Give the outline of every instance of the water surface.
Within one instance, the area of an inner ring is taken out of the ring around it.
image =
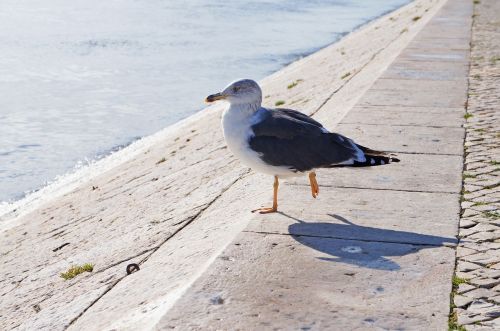
[[[99,0],[1,0],[0,8],[0,202],[16,200],[81,164],[102,156],[138,138],[152,133],[201,109],[204,96],[220,89],[235,78],[246,77],[258,80],[305,54],[331,43],[361,24],[409,2],[411,0],[300,0],[235,1]]]

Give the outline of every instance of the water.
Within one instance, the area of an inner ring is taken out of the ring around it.
[[[228,82],[241,77],[260,79],[303,55],[332,42],[362,24],[411,0],[320,0],[214,1],[120,0],[46,0],[1,0],[0,8],[0,201],[13,201],[53,180],[57,176],[143,136],[148,135],[201,109],[205,95],[219,90]]]

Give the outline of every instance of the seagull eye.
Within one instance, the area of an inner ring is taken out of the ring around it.
[[[239,91],[241,89],[238,87],[233,87],[233,92],[235,93]]]

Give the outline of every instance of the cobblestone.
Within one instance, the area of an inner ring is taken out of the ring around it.
[[[456,276],[468,281],[459,285],[454,296],[455,312],[457,316],[457,322],[469,331],[500,330],[500,198],[500,47],[500,2],[493,0],[483,0],[475,5],[475,13],[472,34],[471,65],[469,76],[469,96],[467,110],[466,136],[464,146],[465,154],[463,178],[464,182],[461,220],[459,234],[460,240],[457,250],[457,263]]]

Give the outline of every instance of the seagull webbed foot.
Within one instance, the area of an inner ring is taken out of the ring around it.
[[[265,208],[260,208],[253,210],[252,209],[252,213],[257,212],[257,210],[260,214],[264,214],[273,213],[277,212],[277,208],[271,207],[263,207]]]

